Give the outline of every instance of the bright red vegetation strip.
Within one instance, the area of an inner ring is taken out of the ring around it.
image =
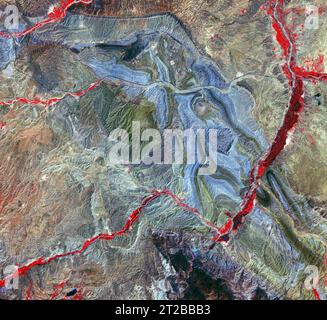
[[[37,266],[42,266],[48,264],[53,261],[58,259],[83,253],[87,248],[96,242],[100,240],[111,240],[115,238],[123,235],[130,231],[133,225],[137,220],[145,207],[156,199],[161,196],[167,196],[174,200],[174,201],[178,206],[187,211],[191,212],[200,218],[200,220],[210,228],[214,229],[215,231],[219,233],[220,229],[209,221],[205,220],[201,215],[198,210],[189,206],[185,203],[179,198],[170,191],[166,189],[161,191],[155,189],[152,194],[143,200],[140,206],[131,213],[123,228],[118,231],[112,233],[106,234],[99,234],[89,239],[84,242],[80,249],[55,255],[48,258],[42,257],[24,266],[18,267],[15,273],[0,281],[0,287],[3,287],[6,283],[12,279],[17,277],[24,276],[28,271]]]
[[[65,257],[83,253],[88,247],[99,240],[111,240],[128,232],[136,221],[144,207],[158,197],[164,195],[171,197],[177,205],[199,217],[203,223],[217,232],[217,236],[213,240],[219,242],[228,242],[233,232],[234,234],[245,221],[245,217],[252,212],[255,205],[256,194],[262,177],[271,164],[284,149],[290,134],[294,129],[298,122],[300,113],[304,110],[304,80],[308,80],[313,82],[320,81],[327,81],[327,74],[318,72],[316,67],[309,71],[304,68],[297,65],[296,60],[296,54],[297,52],[295,40],[297,36],[288,28],[284,19],[289,12],[283,9],[284,4],[284,0],[269,0],[261,9],[266,9],[272,20],[272,26],[276,34],[276,39],[282,51],[285,62],[282,66],[282,70],[288,80],[291,93],[288,107],[281,125],[274,140],[269,148],[259,160],[250,172],[249,187],[242,204],[241,209],[232,219],[231,213],[228,213],[229,218],[226,224],[220,228],[213,224],[209,221],[205,220],[198,210],[189,206],[168,190],[159,191],[157,190],[148,197],[144,199],[140,206],[132,212],[129,218],[122,229],[110,234],[99,234],[90,239],[86,240],[80,249],[56,255],[49,258],[42,257],[24,266],[18,268],[15,274],[3,280],[0,280],[0,287],[4,286],[6,281],[16,277],[25,275],[33,267],[45,265],[55,260]],[[57,22],[63,19],[66,15],[68,9],[75,4],[91,4],[93,0],[61,0],[59,4],[50,9],[48,14],[48,18],[21,32],[17,32],[12,34],[0,32],[0,36],[7,37],[22,37],[33,32],[45,25]],[[47,106],[55,104],[67,96],[80,97],[97,87],[101,81],[99,81],[90,85],[87,89],[72,93],[66,93],[63,97],[44,100],[37,98],[31,100],[24,98],[18,98],[4,102],[0,102],[0,105],[4,106],[11,105],[15,103],[24,103],[42,105]],[[320,300],[319,292],[313,288],[313,292],[317,299]],[[30,298],[30,288],[27,293],[27,298]],[[58,289],[62,288],[64,283],[58,285]],[[323,58],[319,57],[319,61],[323,63]]]
[[[226,231],[224,235],[219,235],[214,239],[219,242],[230,240],[231,233],[235,233],[240,226],[245,222],[245,217],[252,212],[255,205],[256,194],[262,177],[268,168],[285,148],[287,140],[299,121],[299,117],[304,108],[304,80],[315,81],[327,81],[327,74],[314,71],[308,71],[296,64],[296,54],[297,50],[295,41],[296,35],[289,30],[284,19],[285,14],[283,8],[284,0],[271,0],[264,6],[272,20],[272,26],[276,33],[276,39],[282,51],[285,62],[282,66],[282,69],[289,82],[290,90],[290,99],[288,105],[282,124],[278,130],[277,134],[269,148],[264,154],[256,163],[250,174],[249,187],[242,204],[241,209],[235,216],[228,221],[222,229]],[[321,56],[318,60],[323,62]]]
[[[30,283],[27,289],[25,297],[25,300],[31,300],[31,291],[33,284],[31,280]]]
[[[69,96],[72,97],[81,97],[85,95],[87,93],[93,90],[99,86],[103,80],[99,80],[91,84],[85,89],[80,90],[75,92],[69,92],[65,93],[62,97],[56,97],[48,99],[35,98],[31,99],[23,98],[21,97],[10,100],[4,101],[0,101],[0,106],[9,106],[17,103],[35,105],[42,105],[46,107],[53,105],[59,102],[65,98]]]
[[[313,294],[314,294],[317,300],[321,300],[320,296],[316,288],[311,289],[313,290]]]
[[[83,4],[87,5],[92,3],[94,1],[92,0],[61,0],[58,4],[54,6],[49,8],[49,10],[47,18],[37,23],[33,26],[26,29],[20,32],[15,32],[11,34],[6,32],[0,32],[0,36],[7,38],[9,38],[13,36],[17,38],[20,38],[29,34],[46,25],[58,22],[62,20],[66,15],[69,8],[76,4]]]
[[[66,281],[68,280],[64,281],[55,286],[54,285],[54,290],[50,298],[50,300],[54,300],[55,298],[61,294],[64,289],[64,288],[68,281]]]

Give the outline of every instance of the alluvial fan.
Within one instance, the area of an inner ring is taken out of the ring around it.
[[[292,164],[282,164],[280,160],[304,111],[306,82],[326,81],[327,77],[320,68],[309,71],[301,68],[292,32],[286,26],[285,9],[280,1],[270,1],[261,8],[250,3],[247,10],[225,16],[226,24],[234,29],[234,23],[261,23],[275,36],[285,61],[282,67],[269,66],[269,76],[238,72],[233,78],[222,53],[221,64],[204,52],[214,43],[224,52],[224,40],[212,33],[204,47],[202,39],[194,39],[179,18],[166,11],[178,12],[173,1],[109,1],[72,1],[66,0],[47,10],[51,2],[17,1],[24,16],[39,18],[24,21],[16,32],[7,37],[5,30],[0,33],[0,252],[0,297],[6,299],[300,299],[325,298],[322,288],[307,289],[308,265],[323,273],[326,241],[326,219],[313,208],[297,186],[297,177],[288,180],[287,170],[295,170]],[[272,115],[270,124],[265,127],[263,94],[267,94],[272,85],[279,94],[274,101],[283,111],[276,132],[271,132],[277,121]],[[230,38],[231,69],[243,68],[238,47]],[[192,161],[188,158],[194,145],[203,153]],[[201,14],[208,16],[205,2],[199,2]],[[224,11],[224,4],[219,0],[212,10]],[[111,161],[119,145],[118,156],[126,162]],[[18,280],[15,290],[7,286],[8,280]],[[217,16],[209,18],[210,24],[218,23],[222,17]],[[175,134],[175,140],[165,140],[170,132]],[[260,9],[264,14],[264,18],[255,18]],[[314,196],[314,204],[325,200]],[[262,39],[263,50],[270,46]],[[190,10],[186,0],[182,7]],[[196,136],[190,146],[185,143]],[[8,266],[17,266],[14,273]],[[317,103],[318,96],[309,103]]]

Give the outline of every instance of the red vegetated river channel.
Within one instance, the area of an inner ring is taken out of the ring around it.
[[[130,215],[123,228],[115,232],[107,234],[99,234],[85,241],[79,249],[48,257],[41,257],[36,259],[28,264],[18,267],[15,273],[0,281],[0,287],[4,287],[6,283],[14,278],[23,276],[33,268],[45,265],[55,260],[82,253],[90,246],[100,240],[110,240],[128,233],[141,214],[145,206],[159,197],[169,197],[179,206],[185,210],[197,216],[203,223],[216,232],[216,236],[212,238],[214,242],[223,242],[227,243],[245,221],[246,216],[250,214],[254,208],[257,191],[262,177],[267,169],[284,149],[288,138],[295,128],[299,120],[299,117],[305,106],[304,101],[304,81],[327,81],[327,74],[314,71],[309,71],[297,65],[297,50],[295,40],[297,36],[287,26],[285,21],[284,0],[272,0],[260,7],[271,17],[272,25],[276,35],[276,40],[282,51],[284,61],[280,67],[288,81],[290,92],[290,97],[284,117],[275,137],[270,146],[266,151],[256,162],[249,175],[249,186],[239,210],[233,218],[229,218],[225,225],[219,227],[206,220],[198,210],[189,206],[169,190],[153,190]],[[74,5],[82,4],[86,5],[91,4],[94,0],[61,0],[58,4],[50,8],[47,18],[36,24],[20,32],[11,33],[0,32],[0,36],[8,38],[12,37],[19,38],[31,33],[44,26],[62,20],[66,15],[69,8]],[[58,103],[67,96],[80,97],[97,88],[101,84],[101,79],[88,87],[75,92],[69,92],[60,97],[54,97],[47,100],[38,98],[30,99],[22,97],[5,101],[0,101],[0,106],[8,106],[19,103],[34,105],[50,106]],[[317,290],[313,289],[314,296],[320,300]],[[30,287],[25,298],[30,299]],[[56,286],[62,288],[64,283]],[[56,295],[56,290],[52,296]]]

